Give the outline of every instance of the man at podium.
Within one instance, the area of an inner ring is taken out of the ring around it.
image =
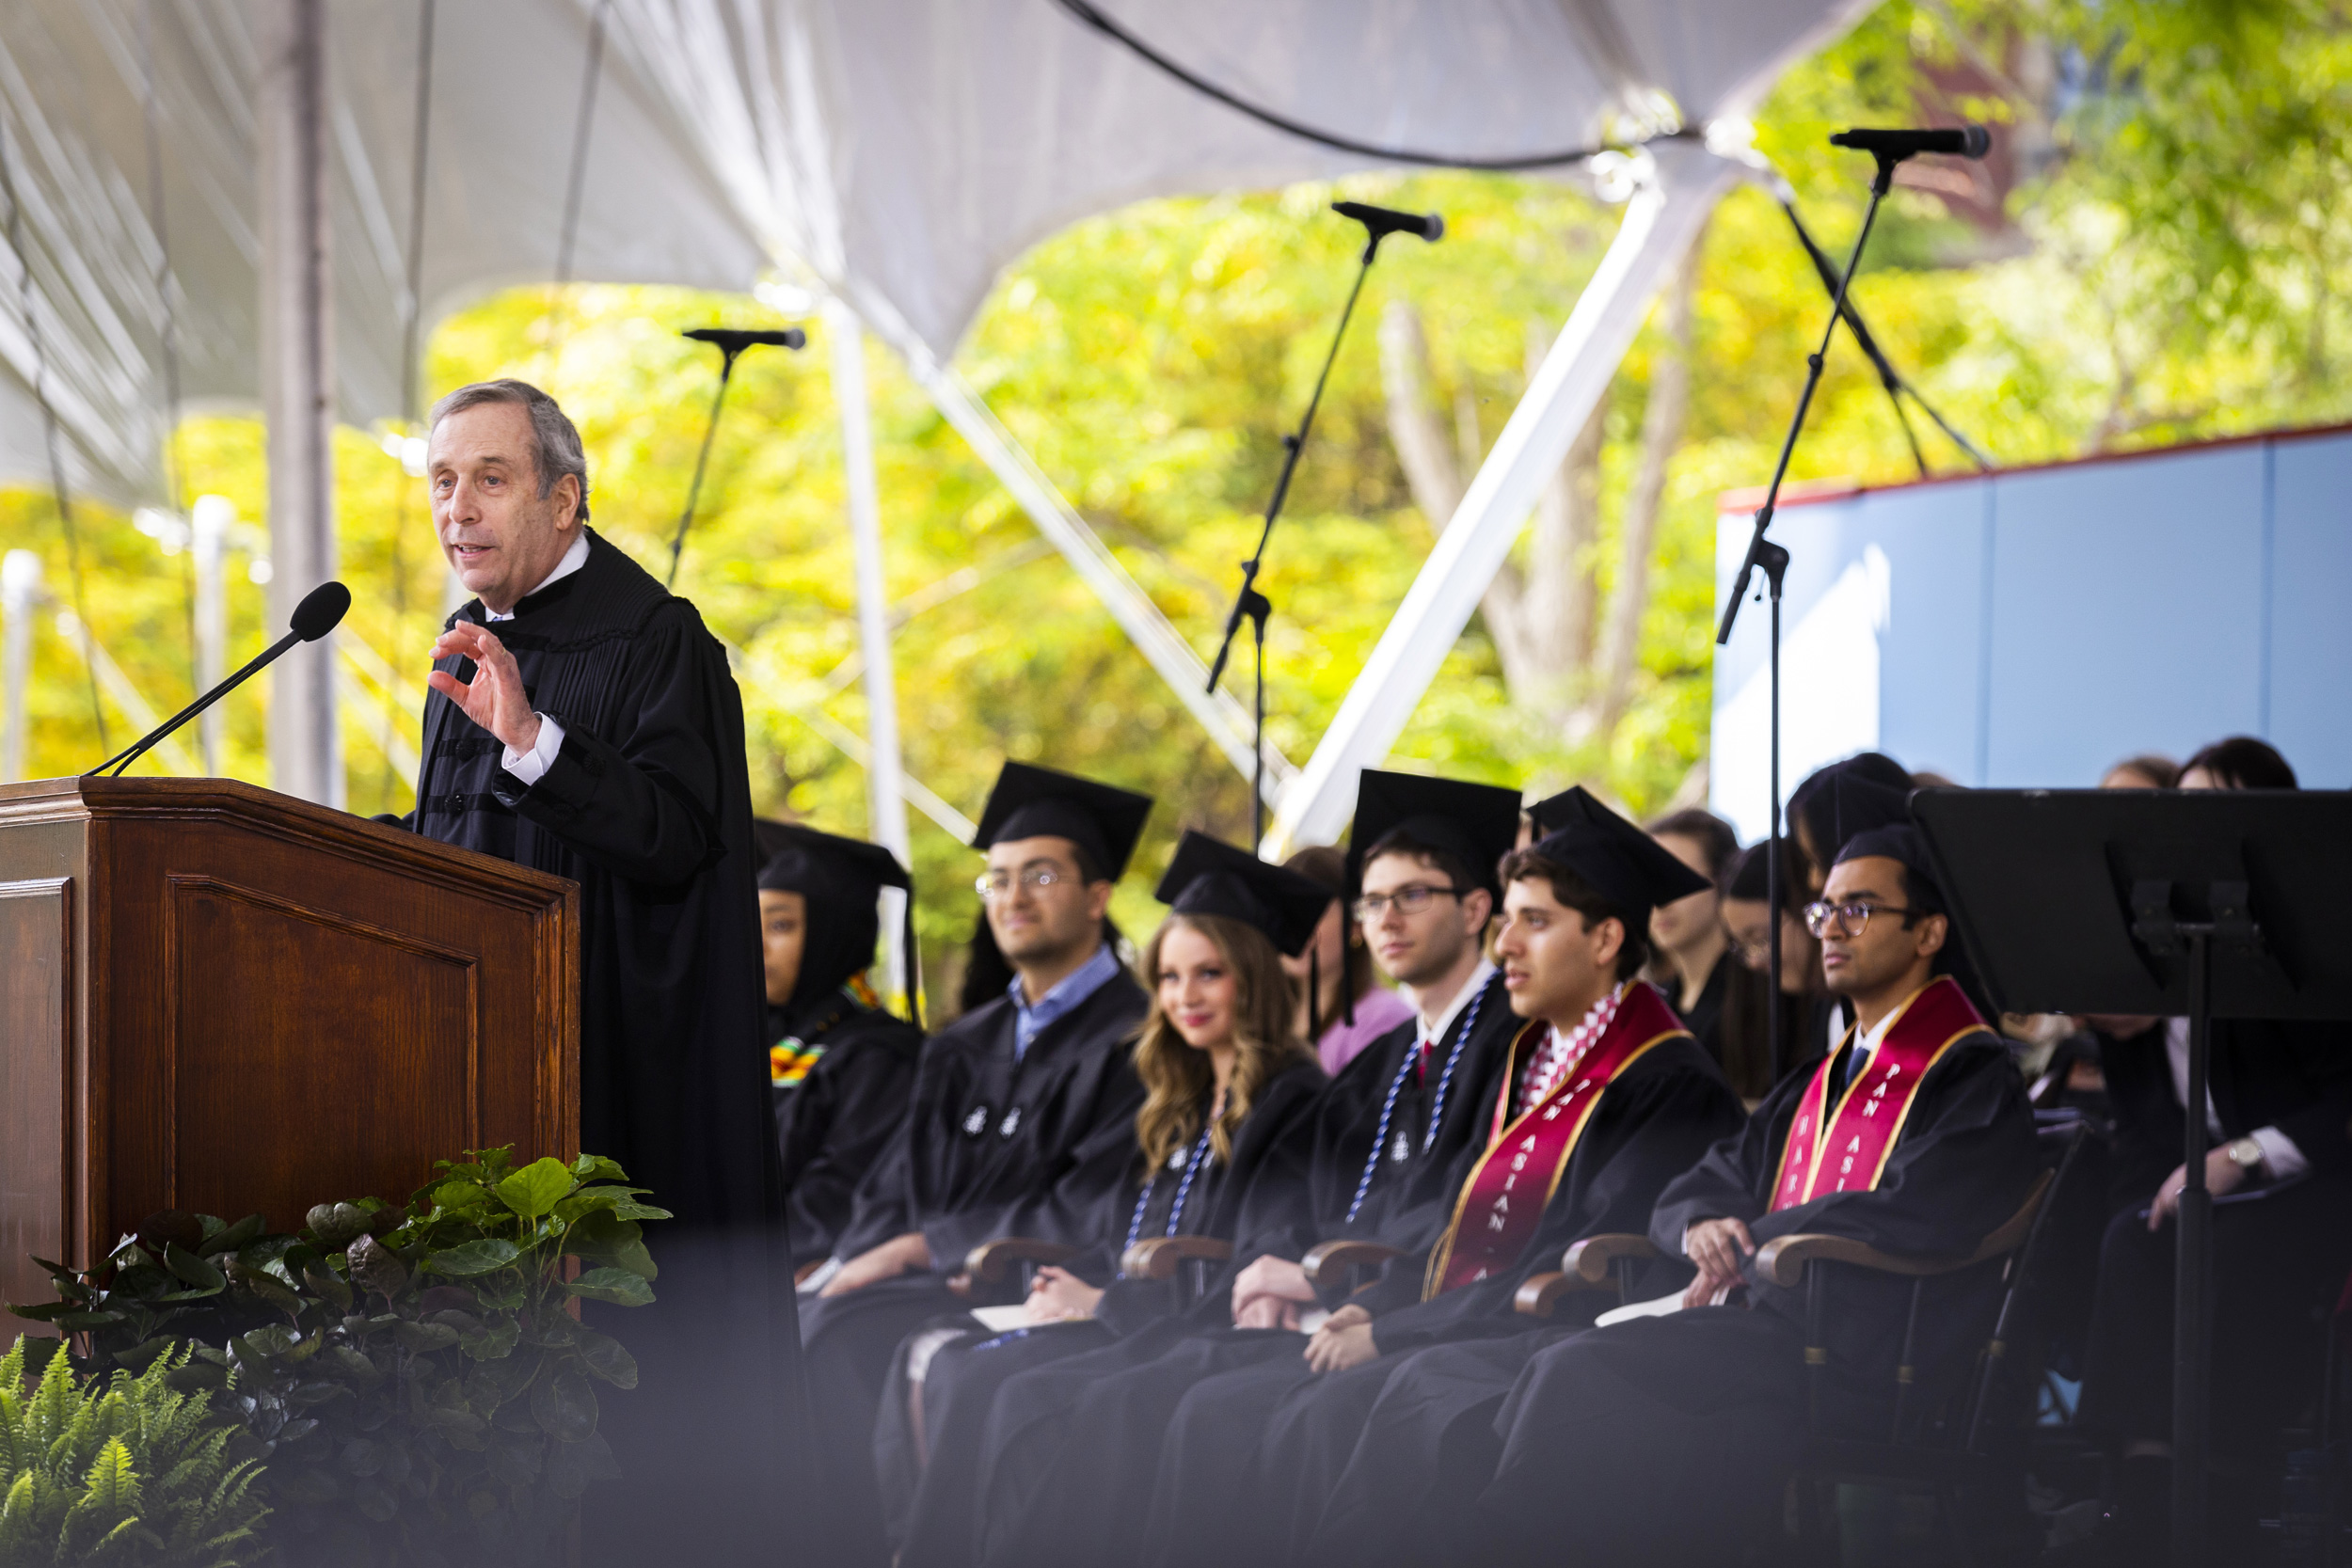
[[[669,1499],[651,1527],[667,1551],[719,1561],[721,1550],[758,1539],[729,1535],[728,1470],[714,1456],[740,1453],[767,1490],[801,1419],[790,1278],[760,1025],[764,994],[741,702],[722,650],[694,610],[588,528],[586,461],[576,428],[550,397],[519,380],[461,387],[435,405],[426,460],[433,517],[445,557],[474,598],[458,607],[433,648],[413,831],[429,837],[574,879],[580,885],[580,1135],[583,1149],[614,1158],[675,1216],[648,1237],[661,1267],[657,1306],[614,1324],[641,1361],[641,1390],[617,1400],[609,1425],[633,1496]],[[628,1558],[622,1520],[589,1533]],[[722,1406],[739,1406],[740,1419],[724,1441],[710,1424]]]

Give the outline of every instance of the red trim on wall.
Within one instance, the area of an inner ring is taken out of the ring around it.
[[[1962,470],[1898,483],[1871,486],[1850,478],[1785,483],[1776,508],[1781,510],[1867,494],[1894,492],[2002,477],[2133,461],[2268,442],[2282,442],[2352,434],[2352,422],[2332,425],[2281,429],[2153,448],[2098,452],[2080,457],[1993,469],[1987,472]],[[1719,515],[1751,514],[1763,502],[1765,486],[1755,486],[1724,491],[1719,497]]]

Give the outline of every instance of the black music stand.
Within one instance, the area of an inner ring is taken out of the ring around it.
[[[2190,1022],[2187,1106],[2176,1259],[2173,1462],[2173,1560],[2183,1568],[2204,1563],[2209,1386],[2208,1320],[2212,1197],[2204,1182],[2210,1019],[2352,1020],[2352,948],[2332,937],[2344,887],[2352,886],[2352,795],[2344,792],[1924,789],[1912,796],[1912,810],[1929,843],[1960,936],[1994,998],[2005,1011],[2186,1016]]]

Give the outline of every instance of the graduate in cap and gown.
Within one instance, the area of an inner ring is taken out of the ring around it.
[[[1017,1392],[1036,1370],[1174,1322],[1184,1304],[1176,1281],[1124,1276],[1126,1251],[1151,1237],[1203,1237],[1231,1241],[1250,1205],[1288,1206],[1264,1179],[1279,1150],[1310,1129],[1307,1117],[1327,1081],[1311,1049],[1294,1028],[1294,989],[1279,959],[1304,952],[1332,897],[1327,888],[1199,832],[1186,832],[1157,892],[1172,911],[1147,946],[1145,971],[1153,983],[1152,1008],[1134,1049],[1148,1096],[1119,1158],[1122,1178],[1100,1213],[1094,1243],[1068,1262],[1037,1273],[1020,1324],[996,1333],[976,1323],[951,1338],[921,1345],[920,1402],[907,1398],[910,1376],[897,1380],[883,1402],[876,1451],[886,1493],[914,1480],[897,1558],[899,1568],[943,1568],[990,1556],[1022,1563],[1059,1560],[1071,1544],[1057,1509],[1034,1506],[1034,1493],[1056,1477],[1066,1433],[1053,1400]],[[985,1540],[975,1540],[977,1498],[986,1515]],[[1100,1560],[1084,1549],[1073,1560]]]
[[[1309,1285],[1299,1260],[1320,1241],[1375,1241],[1406,1253],[1422,1253],[1448,1220],[1453,1164],[1482,1143],[1516,1020],[1482,942],[1495,901],[1494,867],[1510,847],[1519,816],[1516,792],[1502,787],[1366,770],[1350,839],[1358,926],[1383,968],[1414,990],[1415,1016],[1350,1061],[1316,1104],[1308,1135],[1287,1139],[1252,1182],[1232,1262],[1184,1315],[1009,1383],[999,1407],[1048,1413],[1072,1433],[1022,1510],[997,1502],[992,1518],[1020,1513],[1038,1528],[993,1540],[991,1561],[1102,1560],[1148,1508],[1158,1443],[1177,1401],[1215,1374],[1273,1364],[1288,1378],[1306,1374],[1300,1319],[1344,1300],[1345,1284]]]
[[[1483,1136],[1456,1164],[1445,1227],[1319,1326],[1297,1360],[1201,1384],[1178,1407],[1166,1443],[1146,1532],[1156,1561],[1295,1562],[1303,1552],[1384,1388],[1415,1352],[1436,1345],[1498,1341],[1498,1365],[1515,1370],[1534,1351],[1513,1296],[1529,1275],[1557,1268],[1564,1247],[1590,1235],[1645,1230],[1660,1191],[1745,1123],[1745,1112],[1713,1061],[1641,974],[1652,910],[1710,885],[1662,846],[1579,789],[1545,802],[1541,817],[1553,831],[1502,861],[1504,918],[1493,943],[1518,1026],[1503,1072],[1483,1111]],[[1380,1493],[1384,1525],[1407,1537],[1445,1475],[1418,1446],[1364,1450],[1357,1483]],[[1591,1320],[1599,1296],[1569,1297],[1553,1338]]]
[[[904,1336],[933,1318],[983,1303],[962,1268],[973,1246],[1009,1233],[1085,1244],[1118,1172],[1105,1176],[1100,1148],[1126,1137],[1144,1095],[1127,1049],[1149,1001],[1119,958],[1106,913],[1114,883],[1126,868],[1152,803],[1148,797],[1045,768],[1008,762],[981,815],[975,842],[988,856],[978,885],[993,942],[1015,973],[1008,990],[943,1028],[924,1049],[905,1120],[860,1188],[832,1259],[803,1284],[802,1333],[828,1517],[822,1554],[832,1563],[881,1562],[884,1552],[871,1462],[873,1423],[893,1354]]]
[[[778,847],[757,881],[766,975],[766,1037],[793,1255],[803,1275],[823,1265],[850,1217],[856,1188],[904,1122],[923,1037],[919,1027],[886,1011],[866,982],[879,935],[878,895],[885,886],[909,893],[904,950],[910,977],[920,975],[912,935],[912,879],[888,848],[792,824],[770,824],[767,834]]]
[[[1595,1328],[1540,1350],[1516,1380],[1491,1431],[1502,1446],[1483,1494],[1460,1497],[1441,1524],[1471,1551],[1513,1561],[1553,1547],[1565,1524],[1597,1561],[1724,1562],[1777,1531],[1785,1482],[1808,1430],[1804,1294],[1770,1285],[1752,1271],[1756,1249],[1774,1237],[1804,1232],[1848,1237],[1899,1256],[1964,1257],[2016,1212],[2040,1171],[2031,1110],[2008,1049],[1939,967],[1950,923],[1918,830],[1903,825],[1850,838],[1806,918],[1821,934],[1828,985],[1855,1004],[1857,1022],[1835,1053],[1782,1082],[1740,1136],[1724,1141],[1661,1195],[1648,1234],[1661,1252],[1688,1259],[1699,1273],[1670,1311]],[[1912,1281],[1840,1269],[1826,1276],[1827,1364],[1820,1369],[1820,1427],[1828,1435],[1883,1435],[1892,1416]],[[1931,1410],[1962,1382],[1997,1307],[2003,1260],[1927,1280],[1913,1352],[1915,1409]],[[1326,1515],[1320,1560],[1352,1561],[1344,1507],[1359,1495],[1343,1485]]]

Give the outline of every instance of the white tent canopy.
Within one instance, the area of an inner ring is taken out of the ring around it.
[[[1247,721],[1230,699],[1199,696],[1204,669],[947,363],[996,274],[1024,249],[1070,222],[1152,195],[1267,186],[1399,165],[1275,130],[1173,79],[1052,0],[501,0],[437,9],[420,289],[426,322],[494,289],[555,275],[576,118],[592,32],[606,28],[571,277],[740,290],[776,270],[836,295],[898,353],[1240,767],[1248,756]],[[257,57],[267,14],[300,0],[40,0],[0,20],[0,118],[31,278],[29,324],[12,261],[0,277],[0,471],[45,479],[36,375],[65,431],[72,483],[119,500],[158,496],[165,325],[175,324],[183,405],[258,401]],[[1787,64],[1867,8],[1867,0],[1192,0],[1182,7],[1104,0],[1099,8],[1196,73],[1245,100],[1355,142],[1476,160],[1593,145],[1613,129],[1703,126],[1747,110]],[[335,404],[353,423],[413,413],[399,406],[421,0],[326,0]],[[1472,606],[1574,428],[1606,383],[1654,288],[1698,226],[1651,214],[1627,234],[1569,329],[1456,518],[1452,563]],[[1349,757],[1317,755],[1311,802],[1290,790],[1281,822],[1326,834],[1352,791],[1353,761],[1377,761],[1422,689],[1393,658],[1387,702],[1352,721]],[[1659,150],[1645,198],[1661,210],[1713,200],[1735,167],[1684,140]],[[1410,630],[1451,645],[1461,585]]]

